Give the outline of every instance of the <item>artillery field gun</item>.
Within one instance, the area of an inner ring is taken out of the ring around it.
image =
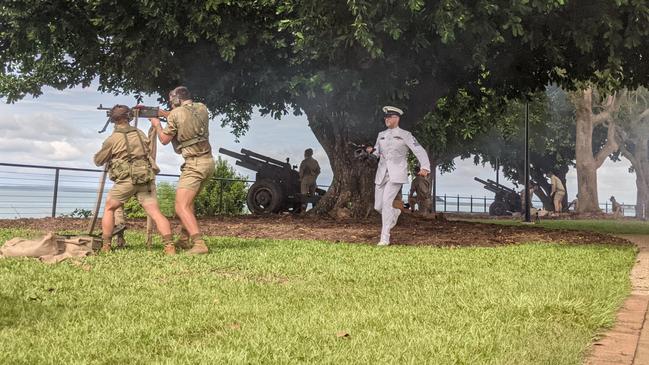
[[[255,214],[264,214],[286,212],[299,213],[303,203],[311,203],[315,206],[319,200],[327,191],[317,188],[315,196],[307,196],[300,193],[300,178],[295,166],[291,166],[288,158],[284,162],[254,152],[246,149],[241,149],[241,154],[220,147],[219,153],[235,158],[237,165],[251,170],[256,171],[256,181],[249,189],[247,195],[247,205],[250,211]]]
[[[489,215],[498,216],[510,215],[515,212],[521,212],[522,208],[522,203],[520,195],[514,190],[489,179],[486,181],[476,177],[474,179],[482,184],[486,190],[493,192],[495,195],[494,202],[489,207]]]

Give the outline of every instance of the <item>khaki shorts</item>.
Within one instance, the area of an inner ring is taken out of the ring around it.
[[[157,201],[156,192],[156,187],[153,181],[148,184],[134,185],[130,180],[116,181],[108,194],[109,197],[122,203],[126,203],[130,197],[136,195],[140,205],[151,201]]]
[[[212,176],[215,171],[215,163],[211,154],[207,154],[199,157],[189,157],[185,159],[185,163],[181,167],[181,175],[177,187],[178,189],[182,188],[198,192],[202,189],[207,182]]]

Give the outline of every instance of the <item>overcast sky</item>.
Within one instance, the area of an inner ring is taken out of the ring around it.
[[[44,94],[37,98],[28,97],[14,104],[0,103],[0,162],[36,164],[69,167],[93,168],[92,157],[111,130],[101,134],[96,133],[106,121],[105,113],[96,110],[97,105],[111,106],[115,104],[135,105],[135,99],[131,96],[117,96],[99,93],[93,88],[76,88],[62,91],[46,88]],[[249,132],[237,143],[228,128],[221,128],[218,118],[211,122],[210,138],[215,154],[220,147],[238,151],[245,148],[283,160],[288,156],[293,164],[299,164],[305,148],[312,147],[315,151],[314,156],[320,163],[323,172],[318,180],[319,184],[328,185],[331,181],[332,175],[326,155],[308,127],[305,115],[298,117],[287,115],[280,121],[259,116],[253,118]],[[482,186],[473,180],[474,176],[495,179],[495,170],[473,165],[472,160],[457,160],[455,172],[438,176],[438,195],[491,196]],[[601,202],[614,194],[621,203],[634,204],[636,191],[634,175],[628,172],[630,164],[625,160],[616,164],[608,160],[599,171],[599,197]],[[163,173],[178,174],[182,158],[173,152],[171,146],[161,146],[158,150],[158,161]],[[576,192],[576,172],[572,169],[568,176],[568,193],[571,200]],[[139,127],[145,131],[150,127],[147,119],[140,119]],[[155,96],[145,99],[145,105],[158,105]],[[241,173],[254,180],[254,172],[238,168]]]

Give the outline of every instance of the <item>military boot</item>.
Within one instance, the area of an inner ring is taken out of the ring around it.
[[[190,239],[193,243],[193,245],[191,249],[187,251],[187,254],[193,255],[206,254],[209,252],[208,248],[206,245],[204,240],[197,234],[198,237]]]
[[[111,250],[111,243],[109,242],[105,242],[102,244],[101,251],[104,253],[109,253]]]
[[[165,255],[175,255],[176,253],[176,248],[172,240],[173,236],[170,234],[166,236],[163,236],[162,238],[164,246],[164,250],[163,251]]]

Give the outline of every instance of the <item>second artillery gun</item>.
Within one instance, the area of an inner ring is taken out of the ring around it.
[[[247,206],[251,213],[262,214],[286,212],[299,213],[303,203],[311,203],[315,206],[321,197],[327,192],[322,189],[316,189],[315,195],[311,196],[300,194],[300,180],[298,171],[289,162],[288,158],[285,162],[268,157],[246,149],[241,149],[241,153],[237,153],[220,147],[219,153],[235,158],[237,165],[257,172],[255,182],[248,190],[247,197]]]
[[[522,203],[520,195],[514,190],[489,179],[486,181],[476,177],[474,179],[482,184],[486,190],[493,192],[495,195],[494,200],[489,207],[489,215],[498,216],[510,215],[515,212],[521,212],[522,208]]]

